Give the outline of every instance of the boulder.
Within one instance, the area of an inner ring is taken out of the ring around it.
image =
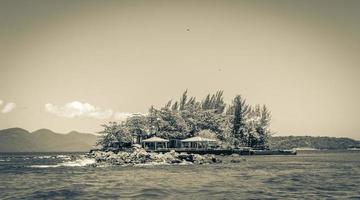
[[[214,155],[212,154],[209,155],[206,155],[206,160],[207,158],[208,162],[216,163],[220,163],[223,161]]]
[[[194,160],[194,155],[192,154],[182,153],[178,155],[177,158],[181,160],[184,160],[189,162],[193,162]]]
[[[196,164],[202,164],[206,163],[206,161],[205,157],[202,156],[197,154],[194,154],[193,157],[193,162]]]
[[[239,163],[242,162],[247,160],[243,157],[239,157],[241,156],[233,158],[229,161],[232,163]]]
[[[172,160],[171,159],[171,164],[179,164],[183,162],[182,160],[176,158]]]

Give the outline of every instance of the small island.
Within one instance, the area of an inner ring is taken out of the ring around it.
[[[236,96],[229,105],[224,102],[223,91],[218,91],[214,94],[209,94],[199,102],[195,97],[189,97],[187,89],[177,101],[170,100],[162,107],[158,109],[151,106],[147,114],[135,114],[129,117],[124,122],[112,122],[102,125],[105,129],[100,132],[101,136],[97,143],[98,148],[90,151],[88,156],[95,159],[98,164],[110,163],[117,165],[150,164],[186,164],[193,163],[197,164],[214,163],[222,162],[221,156],[231,155],[231,162],[239,162],[244,159],[239,155],[292,154],[297,152],[289,151],[270,150],[268,144],[269,139],[272,134],[270,129],[271,113],[266,105],[257,105],[253,106],[247,103],[245,98],[240,95]]]

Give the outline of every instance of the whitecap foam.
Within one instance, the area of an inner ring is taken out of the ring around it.
[[[143,163],[133,165],[135,166],[139,166],[137,167],[146,166],[155,166],[170,165],[193,165],[193,163],[192,162],[184,161],[180,163],[177,163],[171,164],[164,161],[165,162],[155,162]]]
[[[81,158],[83,159],[78,159],[74,161],[65,162],[60,164],[62,166],[74,167],[78,167],[90,165],[95,163],[96,162],[95,159],[87,158]]]
[[[51,156],[36,156],[33,158],[38,159],[49,159],[53,157]]]
[[[95,159],[86,158],[82,158],[74,161],[70,161],[61,163],[54,165],[32,165],[29,167],[36,168],[48,168],[65,167],[81,167],[90,165],[95,163],[96,162]]]
[[[56,158],[66,160],[71,160],[71,157],[67,155],[57,155]]]
[[[32,165],[29,167],[36,168],[50,168],[61,167],[58,165]]]

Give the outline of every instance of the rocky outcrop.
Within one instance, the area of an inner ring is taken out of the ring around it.
[[[147,152],[142,148],[134,145],[131,151],[120,151],[116,153],[109,151],[94,150],[88,153],[87,157],[95,159],[96,163],[95,165],[130,165],[153,164],[200,164],[198,165],[205,164],[219,163],[222,161],[214,155],[203,155],[182,153],[180,154],[174,151],[172,151],[165,153],[155,153]]]

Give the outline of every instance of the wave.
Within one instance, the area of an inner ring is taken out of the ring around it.
[[[39,159],[49,159],[53,157],[51,156],[35,156],[32,158]]]
[[[54,158],[66,160],[71,160],[71,156],[65,155],[58,155]]]
[[[36,159],[60,159],[67,160],[71,160],[71,156],[67,155],[55,155],[53,156],[36,156],[24,158],[25,159],[33,158]]]
[[[70,161],[61,163],[54,165],[32,165],[29,167],[36,168],[48,168],[65,167],[81,167],[91,165],[95,163],[96,162],[95,159],[86,158],[82,158],[74,161]]]
[[[183,162],[174,164],[172,164],[165,162],[155,162],[143,163],[133,165],[136,167],[149,166],[155,166],[170,165],[193,165],[193,163],[192,162],[184,161]]]

